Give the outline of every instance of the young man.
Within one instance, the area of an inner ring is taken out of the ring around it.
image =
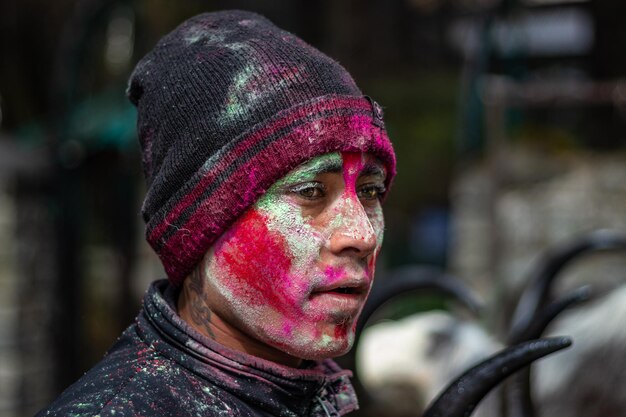
[[[146,294],[142,311],[101,362],[39,415],[106,416],[218,416],[319,416],[342,415],[358,408],[347,370],[343,372],[330,358],[346,353],[353,343],[356,320],[372,285],[376,255],[381,247],[384,225],[381,202],[395,173],[395,156],[385,131],[380,107],[361,93],[348,73],[336,62],[259,15],[239,10],[200,15],[187,21],[168,35],[138,64],[130,80],[128,96],[138,109],[138,128],[148,189],[142,210],[147,226],[146,237],[163,263],[169,279],[155,282]]]

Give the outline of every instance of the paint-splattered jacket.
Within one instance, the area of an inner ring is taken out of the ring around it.
[[[38,416],[294,416],[333,416],[345,414],[357,408],[356,396],[349,380],[350,372],[342,370],[331,360],[314,363],[307,369],[291,368],[227,349],[194,331],[175,313],[173,296],[165,280],[155,282],[146,294],[143,307],[134,324],[127,329],[101,362],[70,387],[47,409],[40,412]]]

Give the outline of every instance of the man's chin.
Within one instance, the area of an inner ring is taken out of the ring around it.
[[[351,348],[354,342],[354,334],[352,331],[341,337],[335,337],[323,336],[318,339],[310,339],[307,343],[287,346],[282,348],[284,351],[295,357],[306,360],[321,360],[333,358],[346,354]]]

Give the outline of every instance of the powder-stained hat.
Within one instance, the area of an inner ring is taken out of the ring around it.
[[[127,94],[138,110],[138,132],[142,150],[142,161],[149,188],[141,210],[147,225],[146,238],[159,256],[172,283],[179,285],[220,235],[277,180],[302,163],[317,155],[335,151],[359,151],[373,153],[387,166],[389,183],[395,172],[395,156],[383,126],[381,109],[375,102],[362,94],[347,71],[336,62],[293,35],[278,28],[262,16],[245,11],[225,11],[200,15],[186,21],[159,41],[155,48],[139,62],[130,79]]]

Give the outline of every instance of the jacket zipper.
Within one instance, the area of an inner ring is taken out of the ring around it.
[[[339,417],[340,415],[333,405],[327,399],[328,392],[325,387],[316,397],[315,399],[320,405],[325,413],[326,417]]]

